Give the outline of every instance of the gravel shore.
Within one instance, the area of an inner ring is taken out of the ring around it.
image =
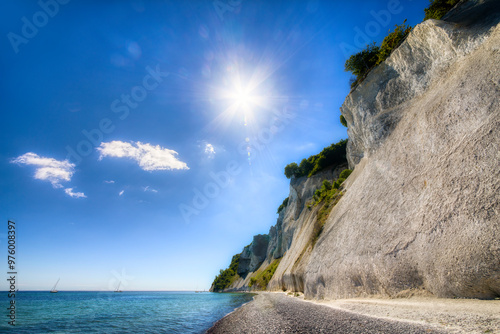
[[[365,334],[374,333],[406,333],[448,333],[434,327],[371,317],[316,304],[305,302],[303,300],[278,293],[262,293],[254,297],[254,301],[243,306],[220,320],[205,333],[211,334],[216,333],[247,333],[258,334],[273,333],[361,333]]]
[[[413,297],[392,299],[386,298],[366,298],[344,299],[314,302],[331,307],[373,317],[390,320],[410,322],[433,326],[454,334],[481,334],[485,333],[494,334],[500,334],[500,300],[454,299],[450,299],[427,297]]]

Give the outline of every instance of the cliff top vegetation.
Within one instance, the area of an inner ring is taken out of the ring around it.
[[[294,162],[287,165],[284,170],[285,175],[287,178],[307,176],[310,177],[322,170],[330,166],[343,164],[347,162],[346,157],[346,151],[347,139],[343,139],[337,143],[331,145],[325,148],[317,155],[313,155],[306,159],[304,158],[300,163],[300,165]]]
[[[440,20],[443,16],[457,4],[460,0],[430,0],[431,4],[425,9],[424,10],[425,14],[424,21],[428,19],[436,19]]]
[[[383,40],[380,47],[374,42],[367,45],[365,49],[355,54],[351,55],[345,64],[345,71],[351,72],[355,76],[350,83],[353,90],[359,83],[361,83],[370,71],[389,57],[393,50],[397,48],[406,38],[413,28],[405,24],[406,20],[400,25],[396,25],[394,31],[389,33]],[[461,0],[430,0],[430,6],[424,9],[425,14],[424,21],[430,19],[440,19]]]
[[[237,254],[232,257],[230,267],[224,270],[221,269],[219,275],[216,276],[212,284],[212,291],[215,292],[223,291],[224,289],[228,287],[239,277],[237,273],[237,269],[238,267],[241,254]]]

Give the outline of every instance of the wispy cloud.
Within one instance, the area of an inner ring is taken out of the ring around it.
[[[113,180],[105,180],[104,183],[110,184],[114,184],[116,182]]]
[[[64,187],[60,183],[64,181],[70,181],[74,173],[75,164],[71,163],[67,160],[61,161],[52,158],[42,157],[32,152],[28,152],[10,161],[13,163],[36,166],[34,178],[40,180],[49,181],[56,188],[60,188]]]
[[[122,196],[124,194],[124,190],[122,190],[119,192],[119,196]]]
[[[65,191],[65,193],[71,197],[76,198],[85,198],[87,197],[84,193],[80,192],[73,192],[73,188],[67,188],[63,191]]]
[[[211,159],[215,157],[216,152],[212,144],[208,143],[206,143],[204,151],[207,156]]]
[[[158,193],[158,190],[152,188],[148,186],[144,187],[143,186],[143,190],[146,192],[148,191],[151,192]]]
[[[61,161],[51,158],[43,157],[31,152],[29,152],[16,158],[11,160],[12,163],[36,166],[34,177],[36,179],[50,182],[54,188],[63,188],[60,182],[66,182],[70,181],[75,171],[75,164],[71,163],[67,160]],[[85,194],[81,192],[73,192],[73,188],[65,188],[64,192],[72,198],[86,198]]]
[[[172,150],[164,148],[158,145],[155,146],[148,143],[113,141],[112,142],[102,143],[97,149],[100,153],[100,160],[107,156],[111,157],[130,158],[138,162],[139,166],[144,170],[149,171],[164,170],[189,169],[186,163],[182,162],[176,157],[178,153]]]

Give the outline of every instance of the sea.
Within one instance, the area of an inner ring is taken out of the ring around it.
[[[175,292],[73,292],[59,291],[59,293],[20,291],[15,294],[15,326],[8,324],[9,318],[9,299],[6,292],[2,292],[0,314],[0,333],[135,333],[203,333],[217,321],[240,306],[252,300],[253,295],[245,293]]]

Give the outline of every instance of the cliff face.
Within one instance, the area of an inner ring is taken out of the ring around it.
[[[429,20],[415,27],[407,39],[386,61],[371,72],[367,77],[346,99],[341,111],[348,123],[348,162],[354,171],[344,184],[344,195],[330,213],[317,241],[313,237],[319,206],[308,209],[306,204],[323,180],[336,178],[343,167],[321,173],[309,178],[291,179],[289,205],[280,213],[277,224],[270,230],[264,259],[262,244],[257,262],[250,260],[245,273],[229,289],[247,290],[251,275],[267,267],[276,258],[282,258],[267,290],[287,290],[304,292],[306,298],[340,298],[378,294],[394,296],[423,291],[442,297],[494,298],[500,296],[500,120],[500,2],[493,0],[462,1],[441,21]],[[251,259],[250,247],[245,257]]]

